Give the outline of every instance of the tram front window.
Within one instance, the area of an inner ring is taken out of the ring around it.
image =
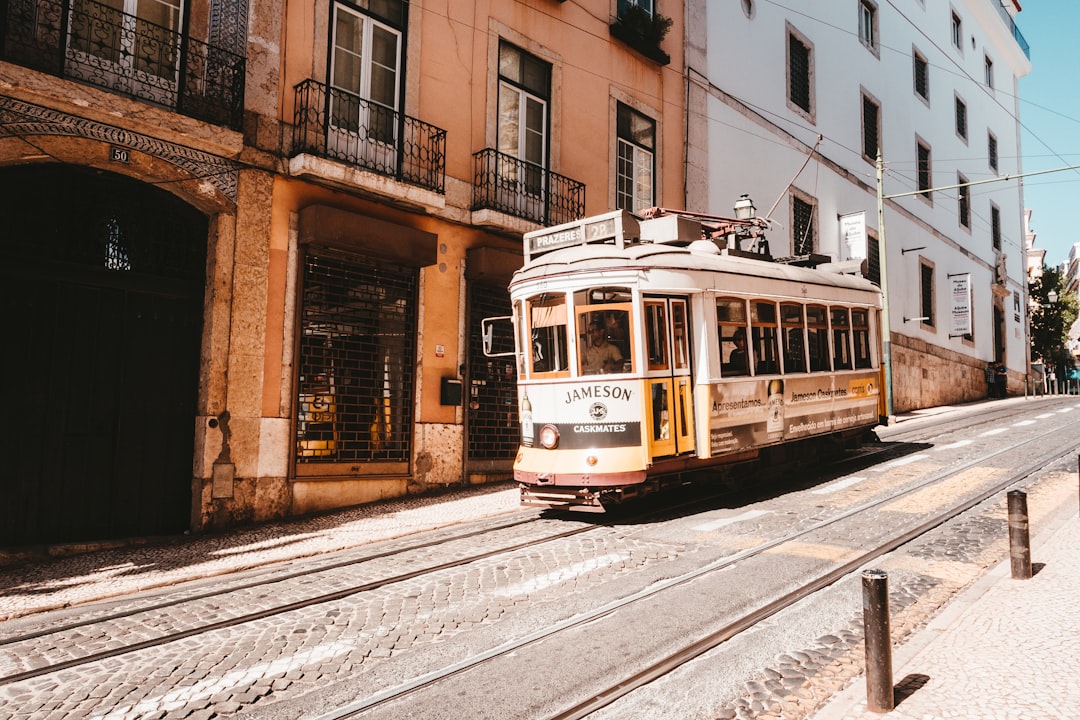
[[[568,358],[567,318],[566,299],[563,295],[542,294],[528,299],[530,349],[529,356],[533,373],[564,372],[569,371]]]
[[[596,287],[576,292],[574,296],[579,365],[578,372],[582,375],[633,372],[632,341],[633,325],[631,321],[631,296],[628,289],[620,287]]]

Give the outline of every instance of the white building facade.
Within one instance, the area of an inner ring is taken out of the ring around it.
[[[1018,4],[996,0],[954,0],[950,2],[859,0],[803,4],[799,10],[765,0],[729,2],[687,1],[688,138],[686,207],[693,210],[722,212],[743,192],[752,196],[759,214],[774,222],[769,241],[773,257],[807,257],[846,272],[860,272],[878,281],[886,269],[894,412],[987,397],[987,366],[1007,365],[1009,393],[1023,393],[1028,373],[1027,303],[1024,210],[1020,173],[1019,79],[1031,70],[1026,45],[1013,20]],[[955,290],[969,279],[968,328]],[[879,151],[884,163],[880,190],[877,178]],[[879,193],[882,197],[884,223],[879,218]]]

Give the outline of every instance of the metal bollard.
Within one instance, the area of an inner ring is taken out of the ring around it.
[[[894,707],[894,698],[890,624],[888,600],[888,574],[882,570],[867,570],[862,573],[864,630],[866,665],[867,710],[878,713],[890,712]]]
[[[1012,579],[1030,579],[1032,575],[1029,534],[1029,524],[1026,500],[1026,494],[1022,491],[1011,491],[1007,494],[1008,502],[1008,519],[1011,571]]]

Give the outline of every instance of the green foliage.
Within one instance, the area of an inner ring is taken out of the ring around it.
[[[631,4],[624,10],[619,19],[621,24],[629,31],[655,46],[659,46],[669,31],[673,23],[671,18],[658,14],[651,14],[636,4]]]
[[[1065,293],[1065,280],[1058,270],[1044,266],[1042,276],[1031,283],[1029,290],[1031,301],[1035,304],[1031,316],[1031,334],[1032,356],[1058,368],[1071,367],[1072,359],[1067,349],[1068,333],[1078,314],[1078,303],[1076,295]],[[1049,297],[1051,290],[1057,294],[1057,301],[1051,304]]]

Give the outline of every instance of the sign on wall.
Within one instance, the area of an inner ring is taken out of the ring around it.
[[[950,275],[951,293],[951,322],[950,337],[970,335],[972,331],[971,318],[971,300],[970,277],[969,273]]]
[[[843,250],[845,260],[863,260],[867,258],[867,240],[865,218],[865,212],[862,211],[839,216],[841,239],[841,246]]]

